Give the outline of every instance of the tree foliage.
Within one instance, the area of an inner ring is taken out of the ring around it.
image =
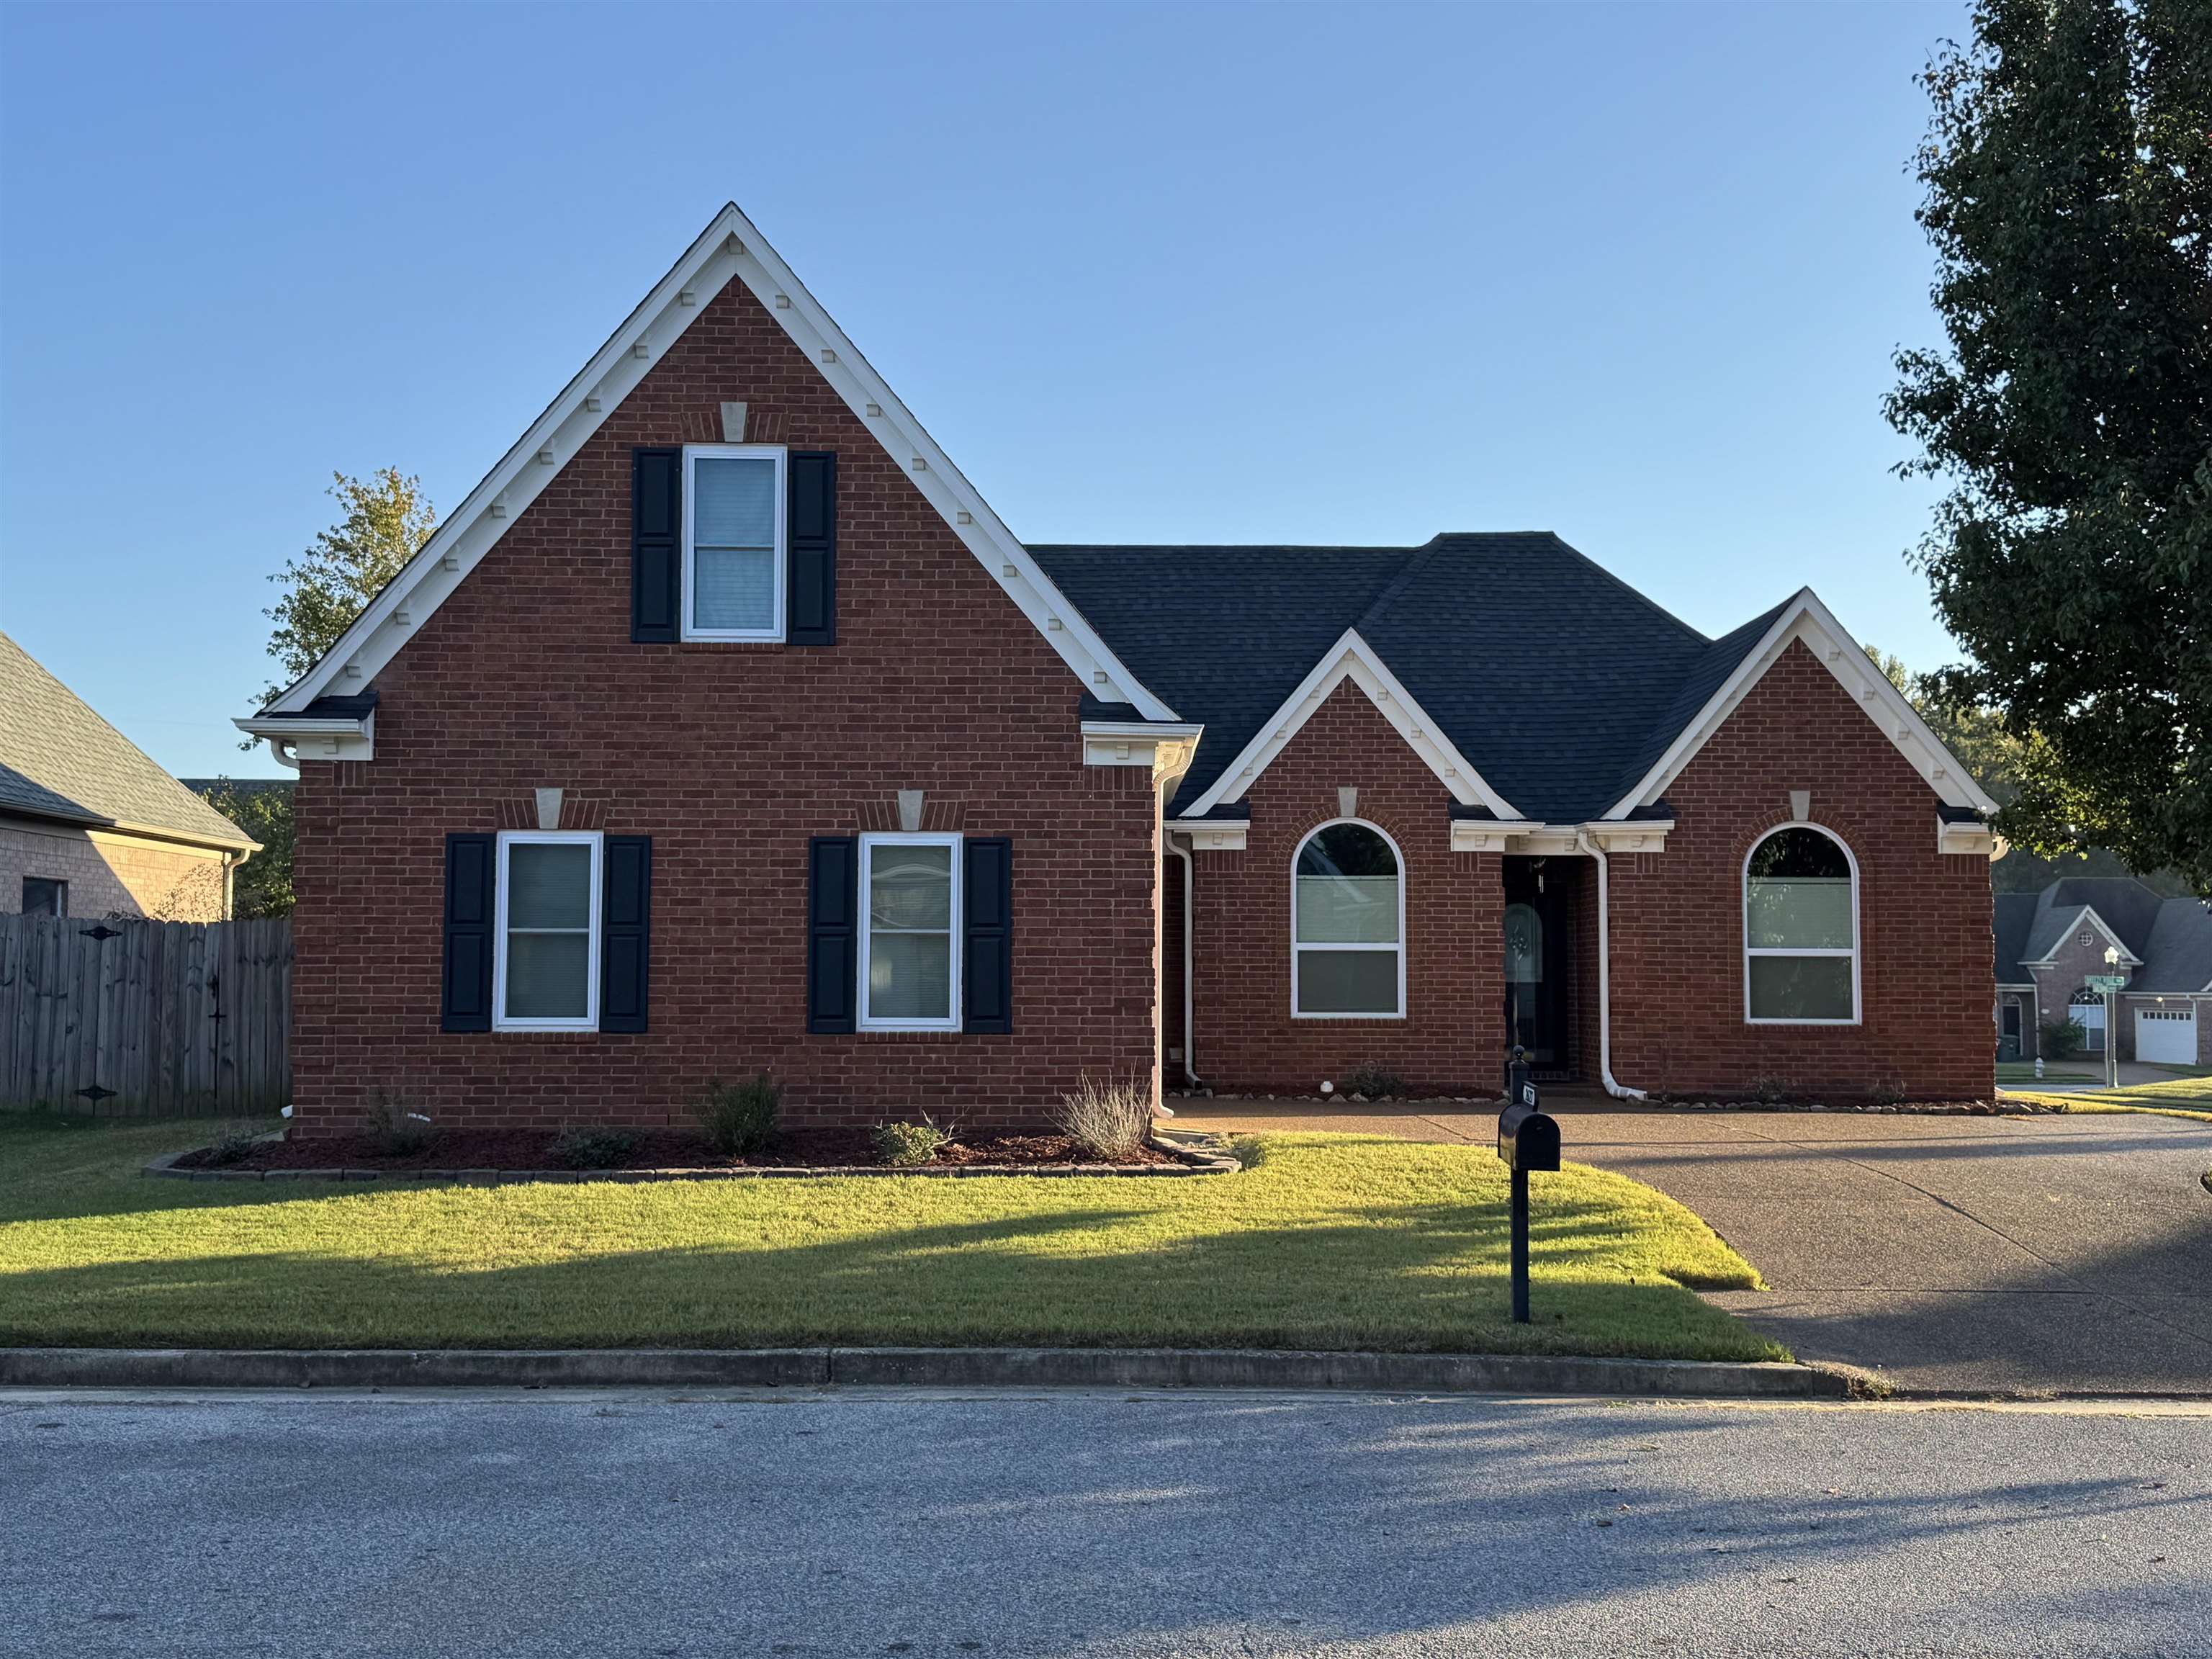
[[[1887,416],[1923,453],[1903,470],[1944,477],[1952,488],[1916,558],[1929,578],[1938,611],[1972,660],[1930,678],[1931,699],[1953,708],[1989,710],[2016,745],[2014,787],[1999,827],[2039,853],[2106,845],[2140,871],[2173,866],[2212,893],[2212,0],[1979,0],[1972,45],[1940,52],[1922,77],[1935,111],[1916,168],[1927,193],[1917,216],[1939,257],[1934,294],[1950,349],[1900,351]]]
[[[265,706],[322,659],[370,601],[427,542],[435,527],[435,513],[416,479],[387,465],[364,481],[335,471],[329,492],[344,509],[339,521],[318,534],[313,544],[270,579],[286,591],[264,613],[275,623],[268,649],[284,671],[284,682],[270,687],[261,699]]]
[[[233,874],[233,916],[240,919],[289,915],[294,908],[293,878],[294,831],[292,791],[289,781],[217,779],[211,783],[196,786],[206,801],[263,847]]]

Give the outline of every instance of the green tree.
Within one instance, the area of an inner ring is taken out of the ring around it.
[[[205,800],[263,846],[234,874],[233,915],[239,919],[288,915],[293,908],[294,820],[291,782],[288,780],[217,780],[194,785]]]
[[[285,589],[278,602],[264,612],[276,623],[268,648],[283,670],[284,681],[269,687],[261,699],[264,706],[320,660],[371,600],[426,544],[436,526],[435,513],[416,477],[386,466],[363,481],[335,471],[329,492],[344,509],[337,523],[319,533],[312,545],[270,579]]]
[[[1979,0],[1972,45],[1941,51],[1921,77],[1935,111],[1916,168],[1927,193],[1917,216],[1939,257],[1933,295],[1950,349],[1900,351],[1887,415],[1923,452],[1902,471],[1944,477],[1952,488],[1917,554],[1942,617],[1972,659],[1929,678],[1934,699],[1951,708],[1990,709],[2015,744],[2016,786],[1999,823],[2006,836],[2040,853],[2108,846],[2136,869],[2180,868],[2200,891],[2212,892],[2212,0]]]
[[[2017,798],[2022,775],[2033,763],[2022,750],[2034,747],[2033,735],[2025,744],[2008,732],[1997,711],[1984,706],[1959,705],[1946,702],[1937,677],[1913,672],[1901,659],[1870,644],[1865,647],[1868,655],[1915,708],[1941,742],[2002,808]],[[1991,886],[1999,892],[2037,891],[2063,876],[2107,877],[2134,874],[2160,894],[2176,896],[2189,890],[2189,884],[2172,871],[2135,872],[2109,848],[2034,850],[2013,843],[1991,866]]]

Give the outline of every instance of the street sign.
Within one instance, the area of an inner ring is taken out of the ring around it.
[[[2110,993],[2124,989],[2128,983],[2128,976],[2122,975],[2095,975],[2087,976],[2084,982],[2088,988],[2100,992]]]

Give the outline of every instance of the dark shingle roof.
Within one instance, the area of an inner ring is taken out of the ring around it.
[[[1995,977],[1999,984],[2026,985],[2033,982],[2031,975],[2022,963],[2039,909],[2039,895],[2032,892],[1999,893],[1993,897],[1993,919],[1995,936]]]
[[[2136,972],[2130,988],[2160,992],[2212,990],[2212,902],[2185,896],[2163,899],[2144,947],[2138,953],[2145,958],[2143,968]]]
[[[1143,684],[1206,731],[1171,810],[1182,811],[1205,791],[1348,627],[1358,630],[1486,781],[1524,816],[1556,822],[1592,819],[1613,805],[1725,679],[1771,621],[1773,613],[1712,642],[1547,532],[1441,535],[1421,548],[1035,546],[1029,550]]]
[[[7,635],[0,632],[0,810],[94,826],[118,824],[155,830],[202,843],[241,848],[256,846],[243,832],[170,775],[44,669]]]

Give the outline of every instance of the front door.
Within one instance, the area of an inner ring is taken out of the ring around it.
[[[2018,1060],[2021,1056],[2021,1007],[2016,999],[2008,997],[2001,1007],[2001,1031],[1998,1056],[2001,1060]]]
[[[1556,1068],[1563,1064],[1565,1048],[1565,1012],[1566,885],[1562,870],[1547,867],[1554,861],[1535,858],[1509,857],[1504,860],[1505,1006],[1506,1042],[1527,1048],[1533,1066]]]

